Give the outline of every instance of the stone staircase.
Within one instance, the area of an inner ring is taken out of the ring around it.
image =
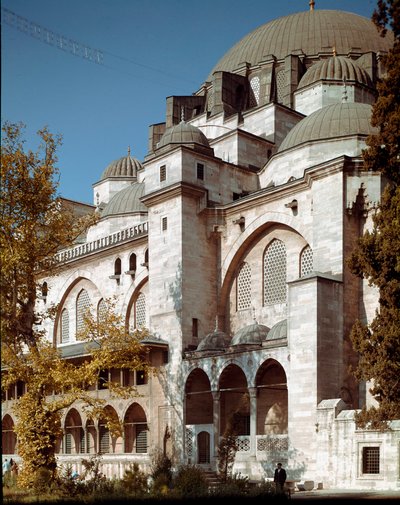
[[[219,480],[218,476],[216,472],[211,470],[204,470],[204,475],[208,484],[209,491],[214,489],[218,486],[219,482]]]

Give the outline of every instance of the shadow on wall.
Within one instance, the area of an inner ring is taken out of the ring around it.
[[[175,276],[174,282],[169,284],[169,294],[173,301],[175,313],[179,322],[182,323],[182,267],[181,262],[179,262]]]
[[[305,463],[297,461],[297,457],[298,451],[293,449],[288,451],[286,460],[281,454],[270,453],[268,461],[260,462],[264,472],[264,478],[273,478],[277,463],[281,462],[287,473],[287,480],[301,480],[303,475],[305,474],[307,468]]]

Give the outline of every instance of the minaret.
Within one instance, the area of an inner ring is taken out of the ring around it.
[[[310,11],[313,11],[314,10],[315,2],[314,0],[310,0],[309,3]]]

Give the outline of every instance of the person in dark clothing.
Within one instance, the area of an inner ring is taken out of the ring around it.
[[[282,463],[278,463],[274,475],[274,480],[276,488],[276,491],[280,493],[283,492],[284,485],[287,477],[286,472],[284,468],[282,468]]]

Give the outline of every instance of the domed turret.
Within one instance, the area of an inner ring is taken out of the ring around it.
[[[377,129],[371,126],[370,122],[372,110],[371,105],[360,103],[339,103],[330,105],[318,110],[302,120],[291,130],[282,143],[279,149],[279,152],[289,149],[304,143],[334,138],[338,138],[357,134],[366,136],[377,133]]]
[[[147,207],[139,199],[144,195],[145,187],[144,181],[141,183],[134,183],[115,194],[104,208],[101,213],[102,218],[119,215],[130,214],[140,212],[147,212]]]
[[[142,164],[135,158],[130,155],[130,151],[128,148],[128,155],[114,161],[109,164],[103,172],[100,181],[111,177],[115,178],[118,177],[128,177],[137,178],[137,172],[143,168]]]
[[[161,138],[157,146],[157,150],[167,145],[174,144],[196,144],[204,146],[210,148],[210,146],[207,138],[201,130],[197,127],[183,121],[180,122],[180,123],[169,128],[165,132]]]
[[[229,345],[229,337],[222,331],[217,328],[214,331],[206,335],[204,339],[200,342],[196,350],[199,351],[212,351],[221,350],[225,348]]]
[[[345,57],[339,56],[335,56],[319,62],[311,66],[303,76],[298,85],[298,90],[322,80],[337,81],[355,82],[366,86],[372,89],[373,85],[371,79],[366,70],[360,67],[355,61]]]
[[[280,321],[273,326],[268,334],[267,339],[267,341],[270,341],[283,338],[287,338],[287,319],[285,319]]]

